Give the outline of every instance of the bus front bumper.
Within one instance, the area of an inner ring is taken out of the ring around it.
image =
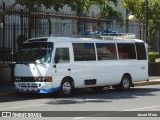
[[[44,94],[48,93],[52,93],[59,90],[61,88],[59,87],[54,87],[53,88],[52,83],[48,82],[50,83],[44,82],[45,83],[41,82],[15,82],[14,85],[15,83],[16,92],[19,93],[44,93]]]
[[[61,88],[58,87],[56,88],[45,89],[41,89],[27,88],[16,88],[16,92],[19,93],[41,93],[43,94],[52,93],[57,91]]]

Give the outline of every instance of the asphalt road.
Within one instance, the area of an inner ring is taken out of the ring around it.
[[[69,120],[102,120],[106,119],[111,120],[129,120],[127,119],[134,120],[159,120],[160,118],[160,85],[149,85],[147,86],[142,86],[133,88],[129,91],[121,91],[109,90],[105,90],[101,92],[95,92],[88,90],[81,90],[76,92],[73,96],[65,98],[56,95],[38,96],[28,95],[21,97],[9,97],[1,98],[0,101],[0,114],[5,111],[12,112],[11,114],[15,117],[16,117],[17,114],[13,114],[13,112],[18,112],[20,116],[24,115],[24,116],[29,114],[36,113],[38,114],[35,114],[43,117],[46,116],[58,116],[53,119],[55,120],[62,120],[60,119]],[[48,117],[47,118],[43,118],[43,120],[48,119],[52,119],[54,118]],[[137,116],[138,114],[144,116],[138,117]],[[8,120],[8,118],[1,118],[4,119]],[[17,120],[17,118],[11,118],[16,120]],[[44,111],[50,111],[48,112],[42,112]],[[32,112],[30,113],[25,113],[27,112]],[[158,117],[155,116],[157,115]]]

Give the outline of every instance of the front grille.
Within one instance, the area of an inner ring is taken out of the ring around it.
[[[41,87],[41,84],[39,83],[40,84],[36,83],[20,83],[18,84],[19,88],[37,88]]]

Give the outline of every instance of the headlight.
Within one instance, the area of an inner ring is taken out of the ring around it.
[[[52,82],[52,77],[35,77],[35,81],[38,82]]]
[[[15,77],[15,82],[20,82],[21,80],[21,78],[19,77]]]
[[[51,76],[47,76],[45,77],[15,77],[14,81],[17,82],[52,82],[52,77]]]
[[[43,82],[43,77],[34,77],[36,83],[37,82]]]
[[[43,77],[45,78],[45,82],[52,82],[52,77]]]

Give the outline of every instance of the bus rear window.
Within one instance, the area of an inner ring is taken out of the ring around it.
[[[147,59],[145,46],[144,43],[136,43],[135,46],[136,44],[137,55],[137,59],[140,60],[146,60]]]

